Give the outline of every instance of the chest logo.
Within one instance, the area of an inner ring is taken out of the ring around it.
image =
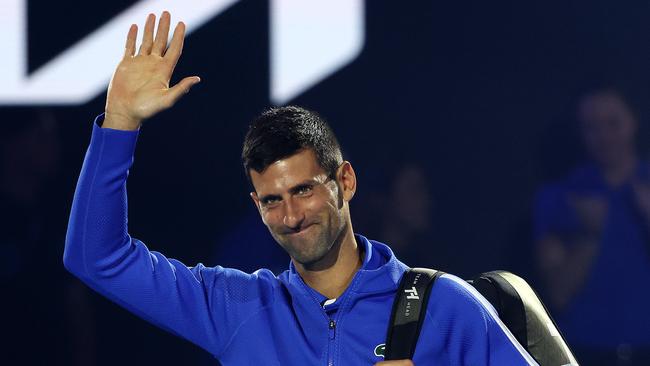
[[[380,344],[375,347],[374,352],[375,356],[383,358],[385,353],[385,344]]]

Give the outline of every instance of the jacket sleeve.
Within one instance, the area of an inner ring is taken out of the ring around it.
[[[470,285],[458,277],[448,274],[443,274],[437,281],[432,290],[426,319],[429,323],[430,333],[421,335],[419,341],[427,341],[426,338],[443,337],[442,342],[434,342],[442,347],[432,353],[442,355],[442,360],[451,365],[535,365],[539,365],[520,344],[499,318],[493,306]]]
[[[132,163],[138,132],[116,130],[99,127],[103,116],[99,116],[94,125],[90,145],[87,151],[76,188],[67,231],[64,255],[64,264],[67,269],[95,290],[139,316],[200,346],[218,357],[237,327],[245,318],[258,311],[273,300],[274,276],[268,271],[263,270],[250,274],[218,266],[209,268],[199,264],[194,267],[188,267],[176,260],[167,258],[158,252],[148,250],[144,243],[130,236],[127,230],[127,204],[126,181]]]

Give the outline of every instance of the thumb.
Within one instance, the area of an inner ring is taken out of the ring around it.
[[[168,90],[165,96],[165,104],[171,107],[173,105],[184,95],[188,93],[192,86],[199,83],[202,80],[197,76],[193,76],[191,77],[187,77],[183,79],[174,86]]]

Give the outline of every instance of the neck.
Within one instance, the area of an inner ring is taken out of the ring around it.
[[[316,264],[307,266],[294,261],[294,266],[305,282],[309,286],[330,299],[338,298],[345,290],[349,285],[352,279],[361,266],[363,260],[360,251],[353,233],[351,225],[349,225],[340,238],[333,246],[328,255]],[[323,265],[323,263],[328,263],[328,265]]]

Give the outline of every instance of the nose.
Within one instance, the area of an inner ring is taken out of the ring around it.
[[[285,201],[284,210],[283,224],[289,228],[293,230],[299,229],[301,225],[305,218],[304,213],[299,204],[295,202],[293,198],[290,198]]]

